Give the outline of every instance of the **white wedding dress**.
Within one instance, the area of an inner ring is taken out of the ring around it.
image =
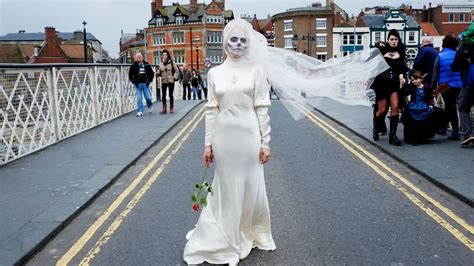
[[[253,247],[265,250],[274,250],[276,247],[272,237],[269,208],[265,186],[263,165],[259,161],[260,147],[268,148],[270,128],[269,119],[267,112],[270,105],[269,92],[269,86],[262,67],[245,59],[238,59],[228,58],[223,64],[210,70],[208,74],[209,100],[206,106],[206,145],[212,145],[216,170],[212,186],[214,190],[213,195],[208,195],[208,205],[203,209],[195,229],[186,234],[188,241],[184,249],[183,260],[189,264],[199,264],[205,262],[216,264],[237,264],[239,260],[247,257]]]

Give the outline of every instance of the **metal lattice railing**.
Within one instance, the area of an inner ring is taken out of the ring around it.
[[[128,79],[129,65],[89,65],[85,64],[75,65],[45,65],[0,65],[0,165],[1,165],[38,150],[61,140],[79,133],[137,109],[135,87]],[[155,102],[156,82],[153,82],[150,87]],[[179,99],[181,92],[181,87],[175,90],[175,98]]]

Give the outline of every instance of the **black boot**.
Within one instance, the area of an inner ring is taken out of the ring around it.
[[[397,131],[398,123],[399,118],[398,115],[393,115],[395,116],[390,116],[390,127],[389,140],[389,144],[391,144],[397,146],[401,146],[401,142],[396,135]]]
[[[379,139],[379,134],[378,130],[377,125],[378,118],[375,116],[374,115],[373,122],[373,132],[372,130],[373,135],[373,139],[374,141],[378,141]]]

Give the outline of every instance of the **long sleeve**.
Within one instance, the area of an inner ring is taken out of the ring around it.
[[[261,147],[269,149],[270,135],[271,128],[270,123],[270,118],[268,114],[268,108],[272,105],[269,96],[270,86],[264,73],[263,68],[259,66],[256,72],[255,92],[254,97],[254,105],[258,120],[261,136]]]
[[[433,67],[433,71],[431,83],[431,88],[436,89],[437,85],[438,85],[439,69],[440,66],[439,61],[439,56],[437,56],[434,63]]]
[[[219,113],[219,105],[218,100],[216,95],[215,86],[212,77],[212,70],[209,72],[207,77],[208,81],[208,102],[206,105],[205,129],[205,146],[213,145],[212,144],[214,134],[215,124],[216,119]]]

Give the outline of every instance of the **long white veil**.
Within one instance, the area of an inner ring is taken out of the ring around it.
[[[304,117],[304,113],[294,106],[294,102],[307,106],[315,106],[319,99],[327,97],[348,105],[370,105],[369,94],[371,93],[370,86],[376,76],[389,68],[379,50],[375,48],[359,51],[340,58],[332,58],[324,62],[309,56],[289,50],[267,46],[267,39],[252,28],[251,24],[241,19],[236,19],[229,22],[224,31],[227,32],[234,27],[244,28],[249,34],[249,51],[248,58],[263,66],[266,75],[273,89],[295,120]]]

